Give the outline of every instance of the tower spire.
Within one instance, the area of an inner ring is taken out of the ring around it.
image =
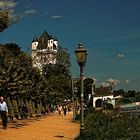
[[[38,40],[36,36],[35,36],[32,41],[33,42],[38,42]]]

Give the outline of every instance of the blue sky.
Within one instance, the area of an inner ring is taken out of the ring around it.
[[[117,81],[115,87],[117,89],[122,88],[127,90],[131,89],[140,90],[140,73],[139,75],[140,67],[140,4],[140,0],[20,0],[16,1],[16,0],[11,1],[0,0],[0,8],[9,9],[13,13],[18,13],[22,16],[19,22],[13,25],[0,34],[0,43],[14,42],[20,45],[20,47],[26,52],[31,45],[32,40],[35,35],[39,37],[41,33],[45,30],[50,34],[57,37],[61,46],[67,48],[68,48],[71,58],[72,68],[71,66],[72,73],[75,78],[79,73],[79,68],[76,62],[75,57],[74,50],[80,42],[85,46],[88,52],[88,58],[84,73],[85,76],[90,77],[95,77],[97,80],[97,84],[105,84],[109,79]]]

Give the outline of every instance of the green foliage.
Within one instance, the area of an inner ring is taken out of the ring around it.
[[[140,92],[137,92],[135,96],[134,101],[139,102],[140,100]]]
[[[91,78],[87,78],[83,80],[85,81],[83,83],[84,91],[84,101],[87,106],[88,104],[88,107],[91,107],[93,105],[92,96],[92,88],[95,88],[91,86],[93,86],[93,79]],[[81,91],[81,82],[80,78],[77,78],[75,83],[74,86],[78,88],[77,93],[77,95],[76,95],[80,101],[81,98],[80,95],[81,95],[80,93]],[[89,100],[88,96],[89,98],[89,93],[91,96],[91,100]]]
[[[0,47],[1,53],[0,57],[1,56],[3,65],[1,65],[0,74],[0,86],[1,94],[4,94],[4,96],[18,96],[26,98],[31,98],[32,96],[36,96],[36,97],[44,95],[44,90],[46,93],[46,91],[49,87],[47,84],[46,80],[41,76],[38,70],[32,67],[32,62],[31,57],[22,52],[17,44],[12,43],[10,44],[1,45]]]
[[[115,91],[115,96],[122,95],[123,97],[122,102],[123,104],[135,102],[139,102],[140,100],[140,92],[139,91],[131,90],[125,91],[122,89]]]
[[[8,27],[10,23],[10,19],[8,13],[8,12],[1,10],[0,11],[0,32],[1,32],[7,28],[8,28]]]
[[[115,96],[122,95],[124,96],[125,92],[123,89],[118,89],[120,90],[114,91]]]
[[[50,64],[46,65],[45,72],[46,70],[46,76],[45,74],[46,79],[49,84],[50,86],[51,84],[51,89],[50,94],[53,99],[53,102],[58,103],[58,102],[62,102],[65,99],[71,98],[71,79],[70,74],[71,76],[70,71],[70,60],[68,52],[67,54],[67,49],[60,47],[58,51],[57,59],[57,63],[54,65]]]
[[[52,88],[51,86],[44,77],[44,76],[40,75],[40,73],[37,69],[32,67],[32,58],[20,50],[19,46],[16,44],[12,43],[10,44],[0,45],[0,73],[0,95],[1,95],[8,99],[9,114],[12,118],[14,114],[17,118],[22,114],[21,108],[22,110],[23,105],[25,105],[30,113],[30,117],[33,112],[34,114],[36,109],[37,110],[36,112],[40,114],[40,112],[44,111],[45,106],[50,103],[50,102],[53,98],[50,93]],[[11,104],[10,100],[11,101],[13,102]],[[29,104],[28,102],[30,102],[30,106]],[[40,104],[39,105],[39,106],[36,105]],[[44,106],[41,105],[43,104]]]
[[[87,137],[95,136],[94,137],[94,139],[98,139],[99,135],[101,135],[101,134],[106,132],[107,126],[108,126],[110,122],[110,118],[104,114],[103,114],[100,112],[96,112],[94,115],[94,113],[87,115],[85,122],[86,123],[85,130],[86,130],[85,132]]]
[[[8,43],[10,44],[0,45],[0,95],[1,95],[10,100],[18,101],[20,107],[25,104],[27,105],[28,100],[29,102],[33,101],[34,102],[32,106],[34,106],[34,108],[38,108],[37,111],[38,112],[44,111],[44,109],[49,104],[53,103],[54,104],[61,102],[65,99],[71,98],[71,85],[70,70],[70,66],[69,55],[66,50],[67,49],[60,48],[58,55],[57,65],[47,65],[46,68],[46,75],[41,75],[38,69],[32,67],[32,58],[20,50],[20,48],[17,44],[13,43]],[[17,106],[15,102],[13,102],[13,106],[15,107]],[[19,99],[21,99],[22,103],[19,102]],[[27,107],[29,108],[27,109],[32,108],[27,106]],[[34,110],[36,109],[31,109]]]
[[[67,51],[69,51],[67,49],[60,46],[59,47],[57,55],[57,60],[56,64],[63,66],[65,66],[65,67],[68,71],[71,65],[70,62],[70,53],[69,55]],[[69,70],[69,72],[70,72],[70,71]]]
[[[123,140],[129,139],[127,140],[137,139],[135,140],[140,139],[140,118],[139,118],[135,116],[121,115],[123,116],[113,118],[112,122],[109,126],[109,128],[104,135],[104,137],[106,140],[110,139]]]
[[[7,52],[5,53],[10,52],[8,53],[16,57],[17,56],[21,54],[22,53],[20,49],[22,49],[15,43],[6,43],[4,46],[4,47],[6,51]]]
[[[84,81],[84,88],[85,94],[84,95],[84,99],[87,99],[88,101],[88,95],[91,94],[92,94],[92,88],[93,80],[89,78],[86,78]]]
[[[8,99],[8,105],[11,111],[10,110],[10,116],[14,116],[12,115],[11,114],[18,115],[22,114],[21,112],[22,106],[24,105],[28,108],[28,112],[29,110],[33,110],[29,112],[37,112],[39,115],[41,112],[45,112],[47,106],[52,103],[55,105],[61,102],[65,99],[67,99],[71,98],[71,90],[70,63],[69,54],[67,53],[67,49],[65,49],[60,47],[58,52],[56,65],[48,65],[46,66],[46,70],[44,75],[41,75],[38,69],[32,67],[32,58],[20,50],[20,48],[17,44],[13,43],[9,43],[9,44],[0,45],[0,95],[1,95]],[[9,101],[13,101],[12,103]],[[20,111],[18,111],[18,107],[19,109]]]
[[[115,115],[113,112],[108,114],[108,113],[106,114],[100,111],[96,112],[97,111],[93,111],[89,113],[88,113],[86,117],[85,118],[85,136],[83,137],[79,137],[75,139],[78,140],[94,140],[92,139],[99,140],[130,140],[134,139],[135,140],[140,139],[140,118],[135,116],[127,115]]]
[[[13,16],[12,17],[9,11],[0,9],[0,32],[2,32],[6,29],[12,24],[17,22],[18,21],[20,16],[18,14]]]

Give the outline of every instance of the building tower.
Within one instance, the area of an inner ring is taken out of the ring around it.
[[[57,55],[58,49],[58,40],[50,35],[45,31],[44,31],[39,38],[39,39],[35,36],[32,42],[32,55],[33,67],[37,67],[40,71],[42,74],[43,69],[46,64],[56,64]]]
[[[32,50],[31,48],[32,53],[31,56],[32,54],[32,59],[35,60],[36,56],[37,48],[38,44],[38,40],[36,36],[35,36],[33,40],[32,41]],[[33,65],[35,68],[36,64],[35,61],[33,61]]]

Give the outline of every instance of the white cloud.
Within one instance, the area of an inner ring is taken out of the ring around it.
[[[119,58],[124,58],[124,54],[120,53],[116,56]]]
[[[126,80],[125,81],[126,84],[130,83],[130,79],[128,79]]]
[[[0,0],[0,9],[6,10],[14,8],[17,4],[16,2],[12,1],[8,0],[10,1],[6,1],[2,0],[1,2]]]
[[[14,0],[1,0],[0,3],[0,10],[4,10],[8,12],[9,19],[10,17],[14,23],[16,21],[19,20],[16,18],[19,18],[19,15],[14,13],[14,9],[17,5],[19,2],[15,2]]]
[[[120,81],[116,79],[110,78],[106,81],[109,83],[115,85],[119,83]]]
[[[113,78],[109,78],[107,81],[107,82],[112,83],[114,82],[114,79]]]
[[[109,87],[110,85],[110,83],[104,82],[102,82],[101,85],[103,87]]]
[[[55,15],[51,17],[53,18],[51,19],[59,19],[63,17],[60,15]]]
[[[28,10],[27,10],[23,13],[26,14],[27,14],[27,15],[36,13],[36,10],[32,9]]]

